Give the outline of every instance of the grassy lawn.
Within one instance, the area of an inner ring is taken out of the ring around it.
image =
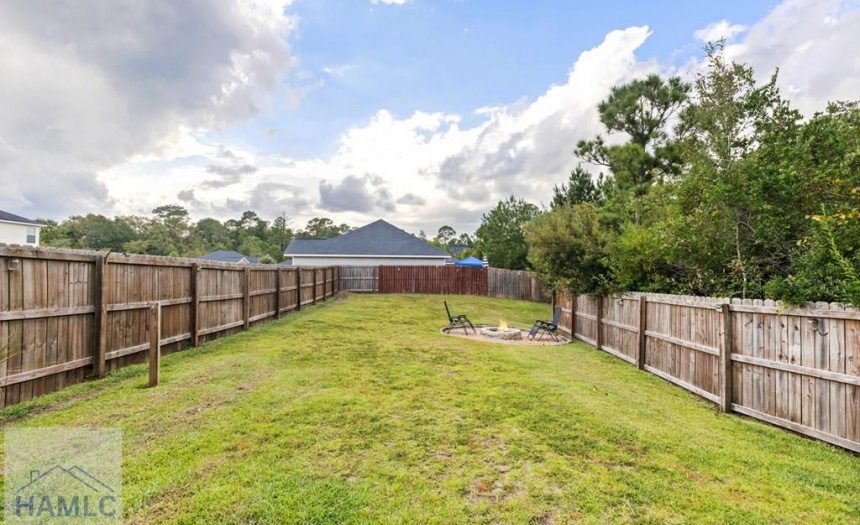
[[[162,386],[147,390],[144,366],[129,367],[100,382],[87,383],[0,412],[4,426],[118,426],[124,430],[123,496],[127,523],[305,523],[314,524],[389,523],[761,523],[860,523],[860,457],[742,417],[718,414],[713,405],[613,357],[582,344],[534,347],[500,345],[444,336],[437,330],[446,323],[441,296],[356,296],[310,309],[282,320],[163,359]],[[448,297],[453,310],[484,324],[504,318],[516,326],[529,327],[534,319],[550,316],[550,306],[474,297]]]

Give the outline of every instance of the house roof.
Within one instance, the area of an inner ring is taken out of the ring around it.
[[[383,220],[378,220],[353,231],[332,239],[294,239],[286,249],[285,255],[346,256],[390,256],[413,257],[431,257],[448,258],[449,254]]]
[[[218,250],[198,257],[197,259],[213,261],[219,262],[240,263],[243,259],[249,263],[254,264],[259,263],[259,257],[247,256],[235,251],[225,250]]]
[[[35,221],[26,218],[10,213],[0,210],[0,221],[7,222],[12,222],[16,223],[29,224],[34,226],[43,227],[44,225]]]

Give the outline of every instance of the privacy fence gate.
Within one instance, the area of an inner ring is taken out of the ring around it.
[[[741,413],[860,453],[860,311],[837,304],[817,303],[808,308],[786,308],[772,301],[709,298],[646,294],[637,294],[614,297],[570,296],[559,292],[553,300],[562,310],[561,329],[579,339],[619,358],[718,404],[722,411]]]

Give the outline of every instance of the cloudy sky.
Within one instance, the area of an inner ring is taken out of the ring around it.
[[[184,205],[195,217],[232,218],[251,208],[268,221],[285,212],[298,228],[314,215],[359,225],[382,217],[407,230],[434,232],[444,223],[470,233],[497,200],[511,194],[542,204],[577,162],[572,153],[575,143],[600,131],[595,107],[613,85],[650,73],[689,75],[701,60],[704,42],[726,36],[731,57],[754,66],[763,79],[779,66],[782,89],[805,115],[824,108],[827,100],[860,98],[860,0],[724,0],[719,2],[606,0],[217,0],[95,0],[85,3],[57,0],[49,4],[1,0],[0,17],[0,209],[25,216],[61,219],[77,213],[144,214],[163,203]]]

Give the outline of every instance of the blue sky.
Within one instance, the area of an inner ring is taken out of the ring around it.
[[[644,59],[652,57],[667,63],[701,53],[702,43],[691,40],[694,31],[722,18],[746,26],[763,17],[778,2],[729,0],[718,2],[662,1],[573,1],[543,0],[529,4],[513,1],[437,0],[390,5],[325,0],[298,1],[290,10],[298,16],[298,32],[289,40],[299,65],[284,82],[292,90],[308,86],[313,90],[295,107],[284,101],[272,115],[236,129],[237,134],[264,134],[272,128],[289,132],[288,147],[306,156],[330,153],[340,132],[349,126],[365,121],[383,106],[399,116],[418,111],[466,114],[479,107],[503,105],[542,94],[549,85],[563,82],[574,59],[582,51],[597,45],[609,31],[636,25],[648,25],[654,33],[636,53]],[[282,133],[271,144],[284,145]]]
[[[860,0],[593,1],[361,0],[225,0],[217,2],[154,0],[136,6],[104,0],[91,2],[85,10],[71,0],[58,0],[50,11],[28,2],[0,4],[0,93],[5,109],[0,115],[0,209],[27,216],[61,219],[76,213],[145,214],[161,204],[182,204],[197,219],[209,216],[224,220],[253,209],[268,221],[285,212],[297,228],[316,215],[360,226],[381,217],[410,231],[434,231],[444,223],[470,233],[498,200],[512,194],[545,205],[554,185],[564,181],[577,162],[571,153],[576,142],[602,131],[595,108],[612,86],[652,72],[692,80],[702,66],[702,48],[707,40],[726,36],[728,58],[751,64],[763,79],[779,66],[782,91],[806,114],[822,109],[828,100],[855,98],[860,91],[860,62],[854,59],[860,46]]]

